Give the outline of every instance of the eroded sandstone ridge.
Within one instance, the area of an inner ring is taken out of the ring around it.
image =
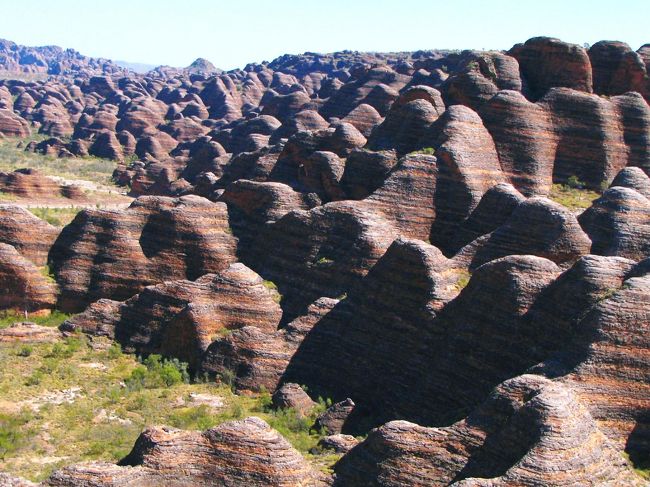
[[[280,435],[256,418],[225,424],[199,434],[160,427],[146,430],[120,465],[90,463],[56,470],[44,485],[316,485],[323,480],[338,486],[644,485],[631,466],[642,466],[650,454],[650,50],[647,45],[635,51],[621,42],[604,41],[587,48],[540,36],[504,52],[306,53],[223,73],[201,59],[186,71],[162,68],[141,76],[109,70],[36,82],[0,81],[0,133],[12,138],[36,131],[50,137],[25,148],[58,157],[98,156],[116,160],[115,180],[138,198],[125,210],[86,209],[61,231],[14,207],[0,207],[0,282],[5,290],[2,308],[59,309],[77,313],[61,326],[62,332],[108,337],[137,354],[158,353],[188,362],[192,372],[228,382],[240,394],[271,393],[276,408],[292,407],[304,416],[321,397],[332,399],[313,427],[327,433],[319,448],[342,454],[331,476],[320,476]],[[5,187],[17,191],[39,189],[23,173],[2,176]],[[54,274],[54,283],[37,269],[48,262]]]
[[[47,486],[76,486],[80,485],[107,486],[156,485],[180,486],[193,485],[203,486],[222,485],[237,485],[289,487],[303,487],[319,485],[318,475],[298,452],[280,435],[259,418],[252,417],[241,421],[225,423],[204,432],[187,432],[164,427],[150,428],[142,433],[130,454],[118,466],[105,463],[94,463],[78,465],[60,470],[43,483]]]

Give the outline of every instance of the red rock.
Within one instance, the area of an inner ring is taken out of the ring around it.
[[[81,310],[91,302],[103,297],[120,300],[126,299],[141,291],[145,286],[172,279],[195,279],[204,274],[221,271],[235,260],[236,239],[230,234],[225,205],[194,196],[187,196],[177,199],[158,197],[143,197],[134,201],[128,209],[121,211],[97,210],[84,210],[61,233],[51,250],[49,260],[61,287],[60,309]]]
[[[45,484],[53,487],[76,486],[82,483],[99,487],[136,485],[180,485],[188,482],[188,472],[191,472],[191,483],[198,486],[221,485],[234,485],[288,487],[319,486],[318,475],[309,464],[280,434],[259,418],[251,417],[243,420],[227,422],[203,432],[183,431],[165,427],[149,428],[140,435],[131,452],[118,466],[106,463],[88,463],[64,468],[53,473]]]
[[[121,145],[114,132],[108,131],[103,131],[98,134],[89,149],[89,153],[97,157],[120,161],[124,159],[124,156]]]
[[[374,127],[384,120],[383,119],[377,110],[371,106],[366,104],[360,104],[341,120],[344,122],[350,123],[362,133],[366,138],[370,135]]]
[[[401,155],[408,153],[419,147],[419,142],[433,122],[443,113],[439,107],[434,107],[426,98],[419,98],[403,103],[396,103],[388,113],[383,123],[376,127],[369,138],[368,147],[374,150],[383,150],[394,149]]]
[[[370,432],[368,438],[348,453],[335,465],[336,479],[333,485],[435,486],[452,484],[461,486],[558,485],[590,484],[597,478],[604,485],[642,485],[614,445],[604,436],[585,407],[570,389],[540,377],[524,375],[507,381],[497,387],[488,399],[465,419],[445,428],[427,428],[404,421],[393,421]]]
[[[45,266],[50,248],[59,234],[59,229],[40,219],[27,210],[17,206],[9,205],[0,205],[0,242],[13,246],[20,254],[38,266]]]
[[[499,158],[500,165],[509,181],[526,196],[548,194],[553,180],[553,171],[558,140],[553,127],[551,115],[545,106],[528,102],[520,92],[505,90],[500,91],[483,105],[479,113],[484,124],[494,141]]]
[[[60,186],[56,181],[34,169],[19,169],[10,173],[0,173],[0,190],[5,193],[12,194],[22,198],[49,199],[59,194],[60,190]]]
[[[443,91],[449,104],[462,104],[478,111],[482,104],[489,100],[500,90],[511,90],[520,91],[522,87],[517,60],[512,57],[499,52],[483,52],[479,53],[471,53],[464,61],[464,66],[460,71],[453,74],[444,82]]]
[[[302,415],[308,415],[316,405],[316,404],[298,384],[288,383],[284,384],[273,394],[272,399],[274,407],[281,409],[285,409],[290,408]]]
[[[318,441],[317,448],[324,450],[331,450],[337,453],[347,453],[360,442],[354,436],[341,434],[327,435]]]
[[[363,149],[359,149],[350,153],[346,160],[344,173],[341,179],[341,186],[345,192],[349,199],[362,199],[368,196],[381,186],[391,170],[397,162],[397,155],[395,150],[374,152]]]
[[[514,46],[509,53],[519,62],[521,74],[527,89],[533,99],[541,98],[551,87],[564,87],[588,93],[592,93],[592,69],[589,57],[585,49],[579,46],[548,37],[536,37],[530,39],[523,44]]]
[[[56,284],[42,274],[34,264],[19,254],[13,246],[0,243],[0,309],[32,312],[54,308],[57,293]]]
[[[6,328],[0,329],[0,343],[53,343],[59,341],[62,337],[62,333],[52,327],[40,326],[31,322],[17,322]],[[3,485],[0,479],[0,485]]]
[[[219,375],[235,374],[234,387],[240,391],[259,391],[263,388],[267,391],[275,391],[279,386],[292,357],[316,322],[330,311],[339,301],[328,298],[320,298],[309,307],[306,314],[297,318],[282,328],[272,333],[265,333],[255,327],[244,327],[214,341],[205,353],[201,366],[202,370]]]
[[[603,255],[611,255],[640,260],[650,256],[650,200],[635,190],[630,188],[615,186],[606,191],[579,217],[580,223],[593,242],[591,249],[592,253]]]
[[[432,228],[430,241],[445,251],[448,246],[457,227],[477,206],[484,193],[496,184],[506,181],[502,171],[494,142],[478,115],[470,109],[461,105],[454,105],[447,110],[431,130],[431,135],[424,138],[421,143],[435,148],[435,152],[438,163],[438,178],[435,195],[436,219]]]
[[[160,130],[172,136],[176,141],[185,142],[192,141],[207,133],[208,129],[190,118],[183,118],[176,120],[174,120],[160,127]]]
[[[355,404],[351,399],[347,398],[346,400],[334,404],[316,418],[313,428],[318,431],[324,431],[329,435],[338,434],[345,429],[345,425],[347,418],[354,412]]]
[[[103,300],[90,306],[88,310],[66,321],[60,328],[65,331],[82,331],[89,334],[105,335],[119,341],[125,349],[134,351],[139,354],[160,353],[188,362],[196,371],[205,351],[215,338],[229,331],[248,326],[254,326],[267,333],[275,331],[279,323],[282,312],[277,302],[277,294],[264,286],[263,279],[242,264],[236,262],[217,274],[207,274],[194,281],[169,281],[145,288],[138,294],[120,304]]]
[[[588,53],[591,62],[593,73],[593,87],[595,93],[611,96],[623,94],[630,91],[636,91],[647,97],[649,96],[648,89],[648,81],[645,63],[641,56],[635,52],[625,43],[613,41],[600,41],[590,47]]]
[[[28,123],[23,119],[12,111],[7,109],[0,109],[0,132],[2,135],[14,137],[27,137],[31,134]]]
[[[567,89],[553,89],[540,101],[550,108],[558,141],[552,178],[556,182],[566,182],[571,176],[575,176],[592,188],[600,188],[603,182],[609,182],[626,165],[628,149],[621,124],[615,122],[618,118],[616,104],[598,96]]]
[[[583,255],[588,254],[591,247],[591,240],[582,229],[574,214],[561,205],[543,197],[533,197],[518,205],[506,222],[484,238],[478,240],[467,246],[475,249],[470,268],[474,268],[494,259],[510,255],[535,255],[546,258],[561,266],[567,266],[572,264]],[[467,254],[468,248],[459,253]]]

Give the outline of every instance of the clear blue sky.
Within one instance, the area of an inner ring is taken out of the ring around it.
[[[93,0],[0,0],[0,37],[28,45],[56,45],[73,48],[87,55],[158,65],[186,66],[198,57],[205,57],[224,69],[242,67],[248,62],[268,60],[285,53],[324,52],[347,49],[365,51],[389,51],[446,48],[506,49],[533,36],[546,35],[581,44],[605,39],[625,41],[635,49],[650,41],[650,31],[647,27],[650,16],[650,0],[593,0],[589,1],[551,0],[450,0],[446,1],[430,0],[300,0],[115,0],[102,2]]]

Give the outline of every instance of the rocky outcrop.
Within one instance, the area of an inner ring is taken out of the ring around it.
[[[628,188],[635,190],[640,194],[650,199],[650,179],[643,170],[637,167],[627,167],[618,173],[612,182],[610,187],[616,187],[616,186]]]
[[[646,67],[642,57],[623,42],[609,41],[599,41],[589,48],[588,54],[591,62],[593,74],[593,87],[595,93],[611,96],[625,93],[631,91],[637,91],[648,98],[648,81]]]
[[[49,260],[61,289],[59,305],[63,310],[80,311],[92,302],[100,298],[124,300],[143,290],[145,286],[172,279],[194,279],[211,272],[219,272],[235,261],[236,241],[229,230],[226,206],[222,203],[214,203],[196,196],[187,196],[176,199],[161,197],[143,197],[134,201],[128,209],[121,211],[88,209],[80,212],[58,237],[50,251]]]
[[[393,167],[394,167],[398,160],[395,150],[383,151],[373,151],[362,149],[353,151],[346,159],[344,172],[340,182],[341,186],[349,199],[362,199],[368,196],[381,186]]]
[[[650,322],[648,302],[650,294],[650,276],[640,270],[643,275],[626,279],[621,287],[612,287],[602,294],[600,300],[578,324],[578,336],[565,353],[548,361],[542,371],[573,388],[580,399],[588,408],[602,429],[621,449],[625,449],[634,461],[642,461],[650,451],[650,387],[648,383],[650,364],[647,351],[650,347],[648,340],[648,329]]]
[[[491,188],[484,194],[476,208],[472,212],[467,219],[460,223],[454,235],[453,241],[447,245],[453,254],[471,242],[492,232],[507,222],[513,212],[521,203],[525,201],[525,197],[510,184],[502,183]]]
[[[17,115],[12,111],[8,109],[0,109],[0,134],[12,137],[28,137],[31,133],[29,126],[26,120]]]
[[[392,106],[383,123],[376,127],[373,131],[368,141],[368,147],[374,150],[386,150],[395,149],[398,154],[402,155],[415,150],[420,147],[419,142],[433,122],[439,118],[445,111],[445,106],[438,91],[427,87],[413,87],[406,91]]]
[[[275,391],[272,397],[272,402],[274,407],[280,409],[285,409],[290,408],[302,415],[308,415],[316,405],[316,404],[298,384],[287,383],[284,384]]]
[[[239,421],[227,422],[203,432],[183,431],[166,427],[149,428],[140,435],[131,452],[122,462],[120,466],[106,463],[92,463],[67,467],[55,472],[45,481],[45,485],[56,487],[87,485],[99,486],[162,485],[176,486],[187,485],[189,474],[192,485],[203,486],[216,485],[235,485],[293,487],[319,485],[318,476],[300,454],[279,434],[259,418],[252,417]]]
[[[12,205],[0,205],[0,242],[13,246],[21,255],[29,260],[36,266],[46,266],[48,253],[60,230],[37,217],[24,208]]]
[[[548,194],[553,180],[553,171],[557,141],[549,111],[542,105],[531,103],[518,91],[504,90],[499,92],[483,105],[479,113],[485,126],[494,140],[501,168],[511,183],[526,196]]]
[[[446,250],[458,225],[475,209],[484,193],[494,185],[505,181],[505,177],[501,169],[494,141],[476,113],[467,107],[460,105],[454,105],[448,109],[432,129],[431,134],[425,137],[426,143],[435,148],[435,152],[438,163],[438,175],[435,196],[436,219],[431,230],[430,241],[441,249]]]
[[[609,100],[596,96],[564,88],[550,91],[540,102],[551,110],[554,129],[558,140],[553,171],[553,181],[558,182],[566,182],[572,175],[592,188],[599,189],[604,183],[608,183],[628,163],[628,152],[646,151],[645,142],[637,137],[631,138],[631,132],[625,138],[625,130],[620,130],[627,124],[619,122],[619,102],[615,99]],[[632,151],[627,148],[631,142],[636,148]]]
[[[588,93],[592,93],[592,66],[588,55],[585,49],[579,46],[563,42],[557,39],[545,37],[536,37],[530,39],[523,44],[516,45],[510,50],[509,54],[517,59],[525,86],[525,90],[534,100],[542,97],[551,87],[565,87]]]
[[[330,450],[336,453],[347,453],[360,442],[356,438],[350,435],[338,434],[333,435],[329,435],[322,438],[317,444],[317,448],[321,450]]]
[[[328,435],[340,434],[343,429],[348,418],[353,412],[356,404],[350,399],[348,398],[343,401],[336,403],[331,406],[317,417],[312,428],[318,431],[323,431]]]
[[[306,211],[292,211],[267,228],[257,241],[258,256],[251,265],[267,278],[275,283],[283,297],[283,308],[289,319],[302,314],[308,305],[320,297],[336,298],[346,292],[381,256],[397,236],[402,235],[413,238],[426,238],[436,213],[433,195],[435,190],[437,165],[433,156],[413,154],[403,158],[380,188],[365,200],[353,202],[345,201],[331,203]]]
[[[0,343],[54,343],[62,338],[62,333],[51,327],[40,326],[31,322],[17,322],[6,328],[0,329]]]
[[[167,281],[161,284],[147,287],[140,293],[120,304],[113,304],[101,301],[90,306],[88,310],[66,321],[62,326],[63,331],[81,331],[93,335],[106,335],[117,340],[125,349],[134,351],[140,354],[159,353],[177,358],[188,363],[196,370],[205,351],[214,339],[236,329],[247,326],[256,328],[267,333],[275,331],[280,321],[282,312],[277,302],[279,297],[275,291],[266,287],[260,277],[241,263],[235,263],[217,274],[207,274],[194,281]]]
[[[341,400],[349,397],[362,408],[372,401],[376,412],[386,409],[404,414],[402,401],[396,399],[410,381],[406,378],[422,367],[426,360],[416,365],[416,356],[430,337],[436,334],[434,323],[435,313],[459,292],[455,286],[460,276],[437,248],[418,241],[396,240],[363,280],[349,290],[346,298],[315,324],[293,357],[285,374],[285,380],[307,385],[314,394]],[[370,372],[378,364],[386,364],[381,373]],[[357,347],[363,342],[364,353],[359,353]],[[400,343],[399,348],[392,347],[390,343]],[[409,401],[413,400],[413,395],[408,393]]]
[[[56,197],[60,192],[60,188],[57,182],[34,169],[20,169],[10,173],[0,172],[0,190],[5,193],[11,194],[23,198],[38,198],[42,199]]]
[[[311,305],[305,314],[273,333],[264,333],[258,328],[252,327],[242,328],[214,341],[208,349],[203,359],[202,370],[222,376],[229,374],[235,374],[234,385],[238,391],[273,391],[278,388],[291,358],[314,325],[339,302],[329,298],[321,298]]]
[[[254,261],[258,250],[254,243],[259,235],[264,232],[267,222],[275,222],[293,210],[307,210],[314,205],[306,195],[295,191],[289,186],[281,183],[265,182],[258,182],[241,179],[229,184],[219,199],[228,205],[229,220],[235,234],[239,240],[238,255],[245,261]]]
[[[450,104],[463,104],[477,111],[483,103],[490,99],[500,90],[512,90],[521,91],[522,87],[517,60],[510,56],[499,52],[465,52],[460,55],[463,59],[461,63],[462,67],[448,77],[443,86],[443,91],[446,101]]]
[[[626,257],[636,260],[640,260],[650,256],[650,200],[634,189],[620,186],[613,186],[602,194],[579,218],[580,223],[592,241],[591,252],[596,254]]]
[[[574,214],[561,205],[543,197],[533,197],[519,204],[505,223],[488,235],[481,237],[460,251],[460,259],[465,259],[471,255],[470,268],[475,268],[491,260],[510,255],[535,255],[546,258],[564,267],[568,267],[580,257],[590,252],[591,240],[582,229]]]
[[[428,428],[404,421],[393,421],[370,432],[369,437],[343,457],[335,466],[336,478],[334,486],[403,486],[460,485],[464,486],[547,485],[561,485],[592,484],[596,478],[600,485],[642,485],[643,481],[632,473],[631,469],[615,447],[600,430],[593,418],[571,389],[537,376],[525,375],[506,381],[495,388],[490,397],[466,418],[447,428]]]
[[[45,276],[33,263],[24,257],[11,245],[0,243],[0,309],[32,312],[42,310],[55,308],[57,293],[56,285],[50,278]]]

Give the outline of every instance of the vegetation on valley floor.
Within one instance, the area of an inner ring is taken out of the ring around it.
[[[8,137],[0,140],[0,171],[8,172],[23,168],[30,168],[39,170],[47,175],[63,177],[67,179],[81,179],[105,185],[113,184],[111,178],[116,165],[115,161],[90,156],[80,157],[59,158],[55,156],[28,152],[23,149],[31,141],[39,142],[50,137],[38,134],[26,138],[18,138]],[[22,147],[16,146],[22,142]]]
[[[581,182],[576,176],[570,176],[565,184],[553,184],[549,196],[550,199],[566,207],[571,210],[583,210],[591,206],[593,201],[600,197],[600,193],[593,190],[587,189],[585,183]]]
[[[75,218],[78,213],[84,209],[84,208],[72,205],[69,207],[56,208],[52,207],[41,207],[27,208],[31,213],[54,226],[64,226],[70,223]]]
[[[9,343],[0,344],[0,470],[34,480],[42,480],[60,466],[92,460],[118,461],[130,451],[137,437],[146,426],[162,424],[184,429],[204,430],[226,421],[253,416],[261,417],[286,438],[318,468],[329,470],[340,455],[313,455],[309,453],[323,435],[309,429],[318,413],[328,404],[323,400],[310,416],[303,418],[293,410],[273,411],[270,407],[271,400],[268,392],[247,396],[233,394],[229,385],[201,380],[190,380],[186,364],[154,355],[139,361],[135,356],[123,353],[118,345],[105,340],[90,341],[83,335],[74,335],[58,342],[37,344]],[[29,320],[47,326],[57,326],[69,316],[56,311],[47,317],[30,316]],[[223,404],[217,408],[192,401],[193,394],[206,394],[220,398]],[[8,312],[0,321],[1,328],[24,318]]]

